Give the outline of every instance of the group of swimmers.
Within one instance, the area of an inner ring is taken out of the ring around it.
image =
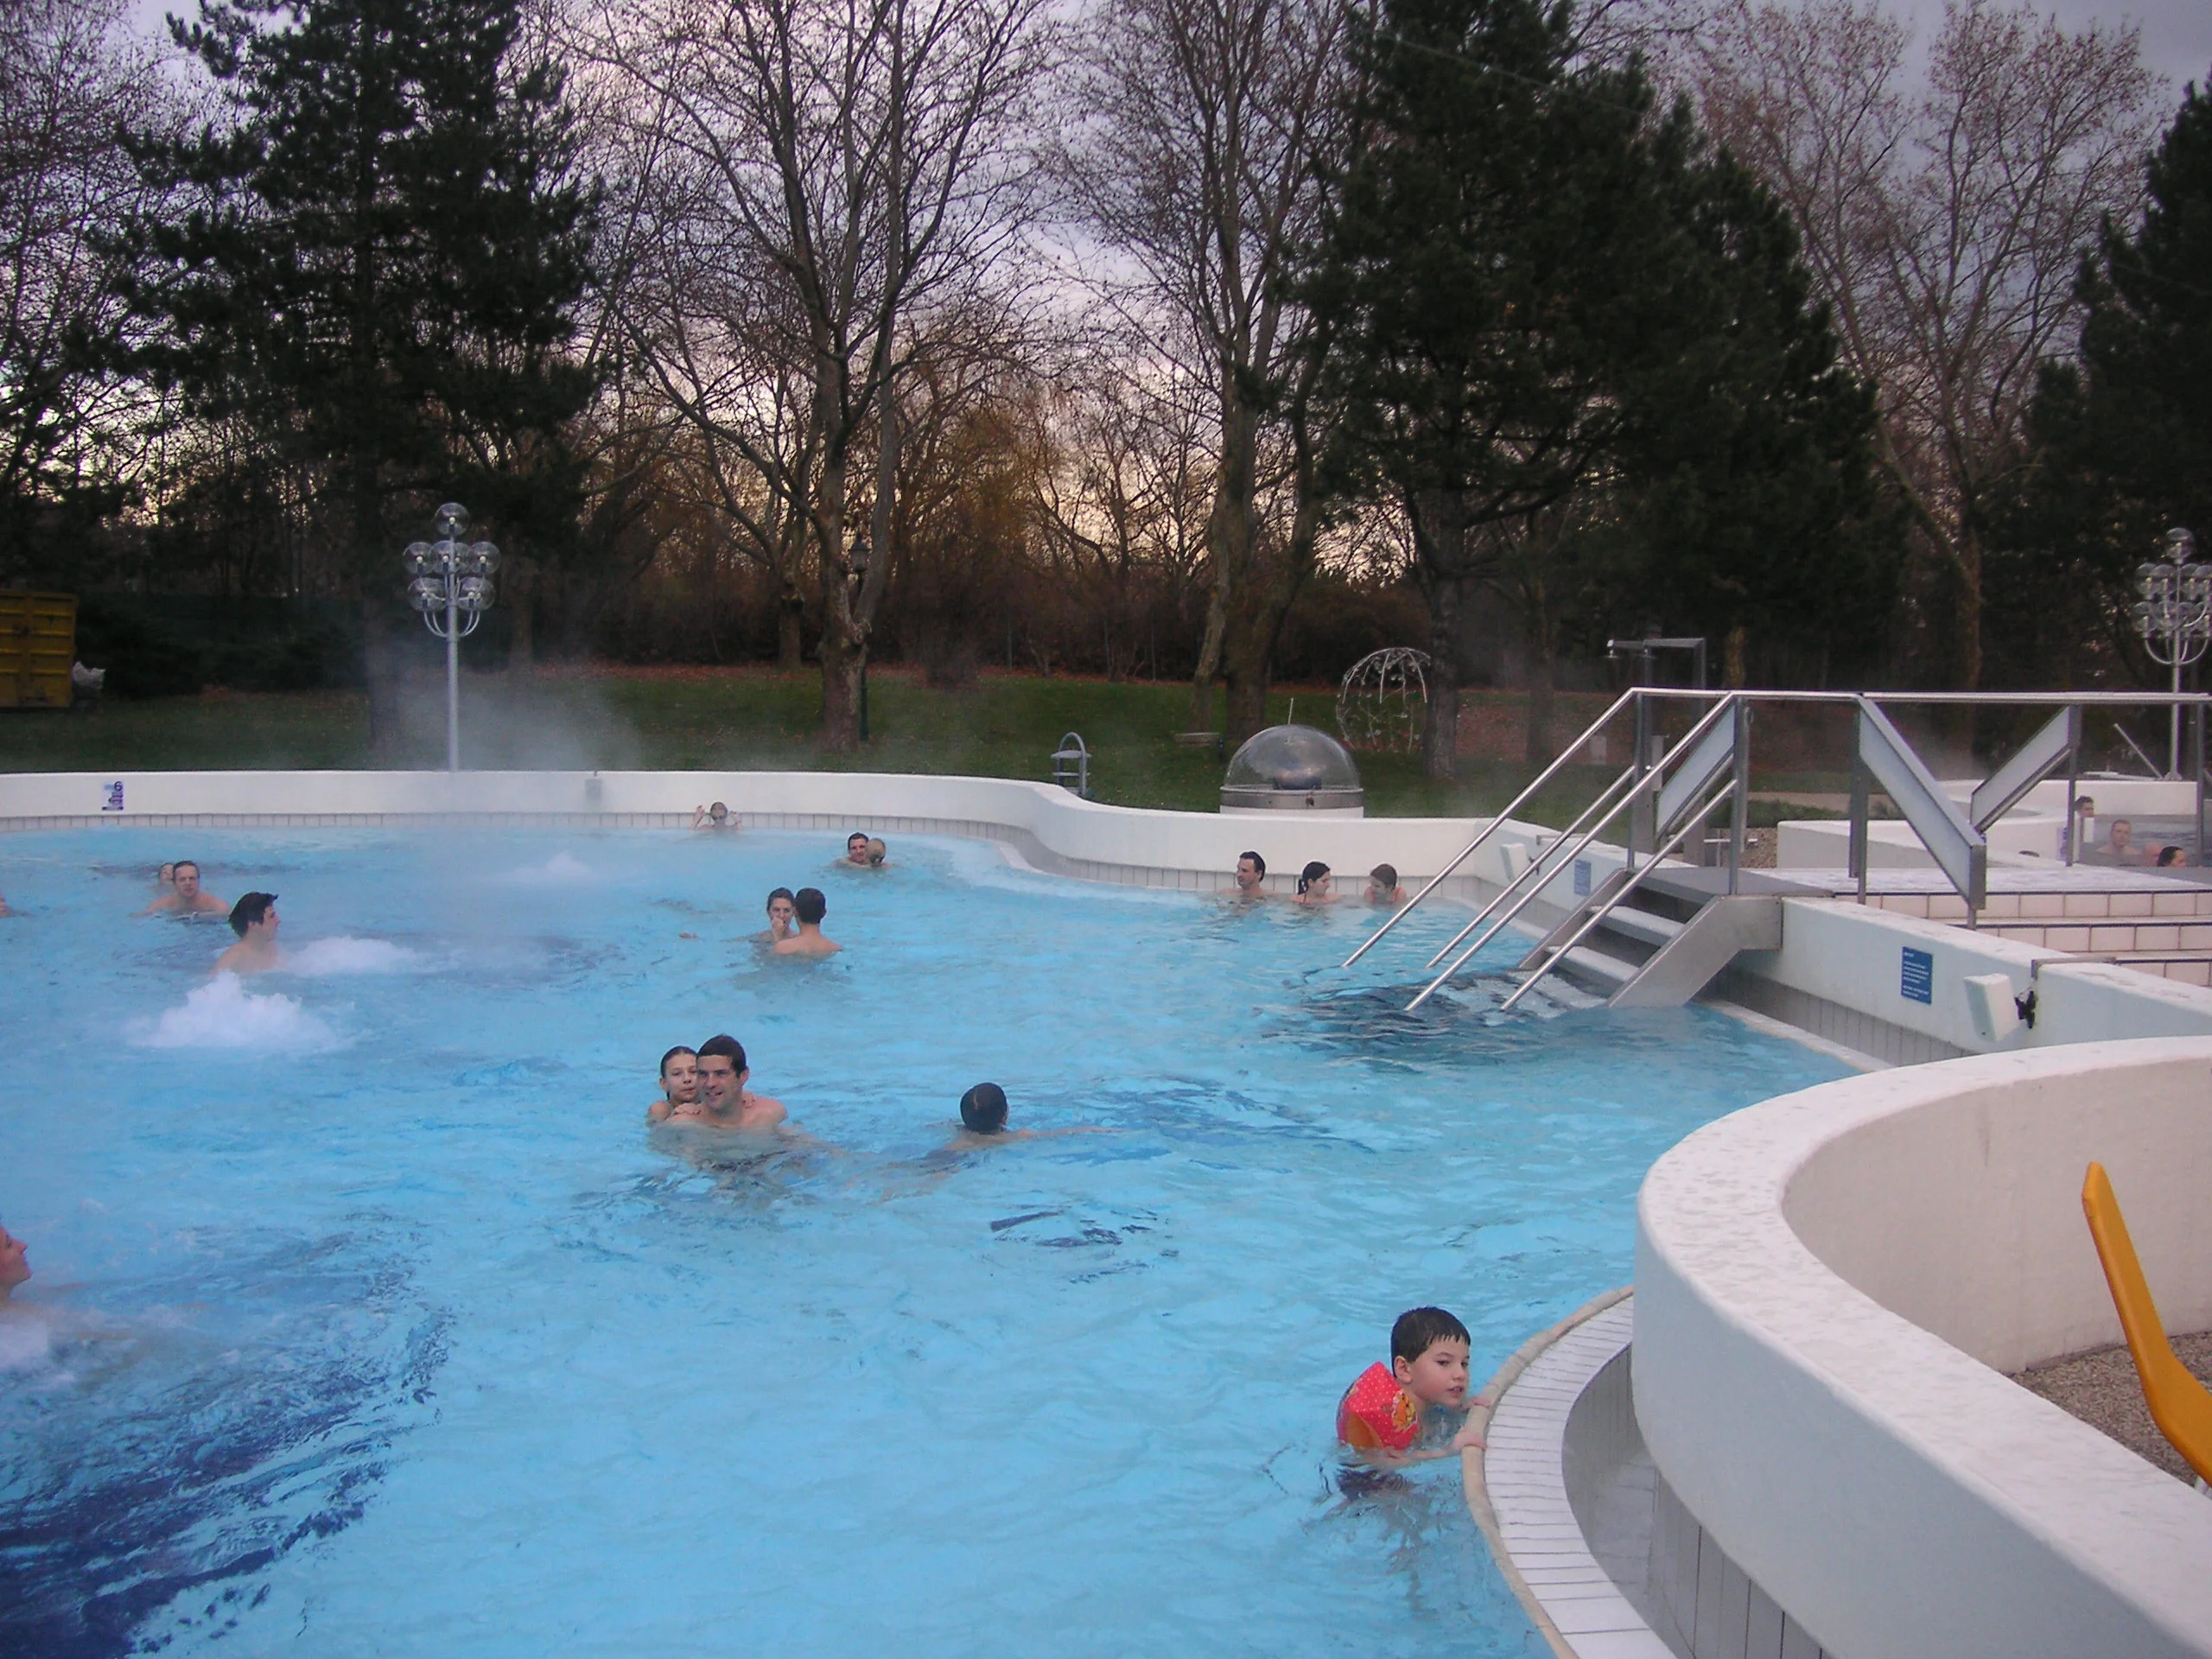
[[[1291,901],[1303,906],[1318,906],[1337,902],[1338,896],[1332,890],[1332,872],[1326,863],[1316,860],[1303,866]],[[1370,906],[1396,909],[1408,902],[1395,867],[1386,862],[1376,865],[1370,873],[1363,900]],[[1249,850],[1239,855],[1235,873],[1236,893],[1243,899],[1259,899],[1270,896],[1266,889],[1267,863],[1260,853]]]
[[[280,923],[274,893],[248,892],[232,905],[210,893],[202,886],[200,865],[187,859],[163,863],[157,871],[156,896],[137,915],[227,914],[228,923],[238,940],[220,955],[211,969],[212,973],[251,974],[273,970],[282,963],[277,938]]]

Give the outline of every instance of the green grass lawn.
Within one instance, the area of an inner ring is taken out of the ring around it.
[[[879,670],[870,676],[870,741],[857,755],[828,755],[816,746],[819,676],[747,670],[651,675],[607,671],[536,676],[472,675],[463,680],[462,754],[467,766],[678,769],[836,769],[1050,779],[1052,753],[1065,731],[1079,731],[1093,752],[1094,797],[1117,804],[1214,810],[1223,761],[1210,751],[1177,747],[1171,734],[1188,724],[1188,685],[989,674],[964,691],[931,690],[906,671]],[[365,767],[370,765],[365,696],[321,691],[117,701],[83,714],[0,713],[0,771]],[[1370,753],[1358,757],[1372,814],[1473,816],[1497,810],[1534,774],[1522,766],[1463,756],[1456,783],[1426,780],[1415,756]],[[405,765],[442,764],[442,684],[430,684],[410,702]],[[1536,804],[1537,821],[1563,822],[1611,775],[1602,768],[1574,767]],[[1332,690],[1293,687],[1270,698],[1270,719],[1287,719],[1294,698],[1306,722],[1333,728]]]

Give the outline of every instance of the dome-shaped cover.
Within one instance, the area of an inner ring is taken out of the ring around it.
[[[1363,793],[1357,766],[1346,747],[1326,733],[1309,726],[1284,724],[1263,729],[1247,741],[1230,760],[1221,790],[1224,804],[1340,807],[1362,804]]]

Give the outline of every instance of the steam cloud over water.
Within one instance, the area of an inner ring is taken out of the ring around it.
[[[341,936],[312,941],[286,955],[283,965],[288,970],[310,978],[361,974],[385,974],[411,971],[424,965],[424,958],[414,950],[385,940]]]
[[[568,853],[561,852],[554,855],[542,865],[518,868],[509,871],[499,879],[503,885],[519,887],[556,887],[578,885],[594,880],[594,874],[588,867]]]
[[[236,976],[226,973],[188,994],[183,1005],[165,1011],[153,1026],[133,1035],[133,1042],[143,1047],[244,1049],[270,1052],[298,1052],[340,1046],[343,1039],[319,1018],[305,1011],[296,999],[276,993],[257,994],[245,990]]]

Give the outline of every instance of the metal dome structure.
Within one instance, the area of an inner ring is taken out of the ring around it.
[[[1415,752],[1421,746],[1427,717],[1426,671],[1433,662],[1428,654],[1411,647],[1389,647],[1370,653],[1348,670],[1340,683],[1336,707],[1336,723],[1346,744],[1354,749]]]
[[[1309,726],[1286,724],[1265,728],[1247,741],[1230,760],[1219,794],[1223,811],[1267,810],[1327,811],[1363,816],[1364,795],[1357,766],[1348,750],[1330,734]]]

